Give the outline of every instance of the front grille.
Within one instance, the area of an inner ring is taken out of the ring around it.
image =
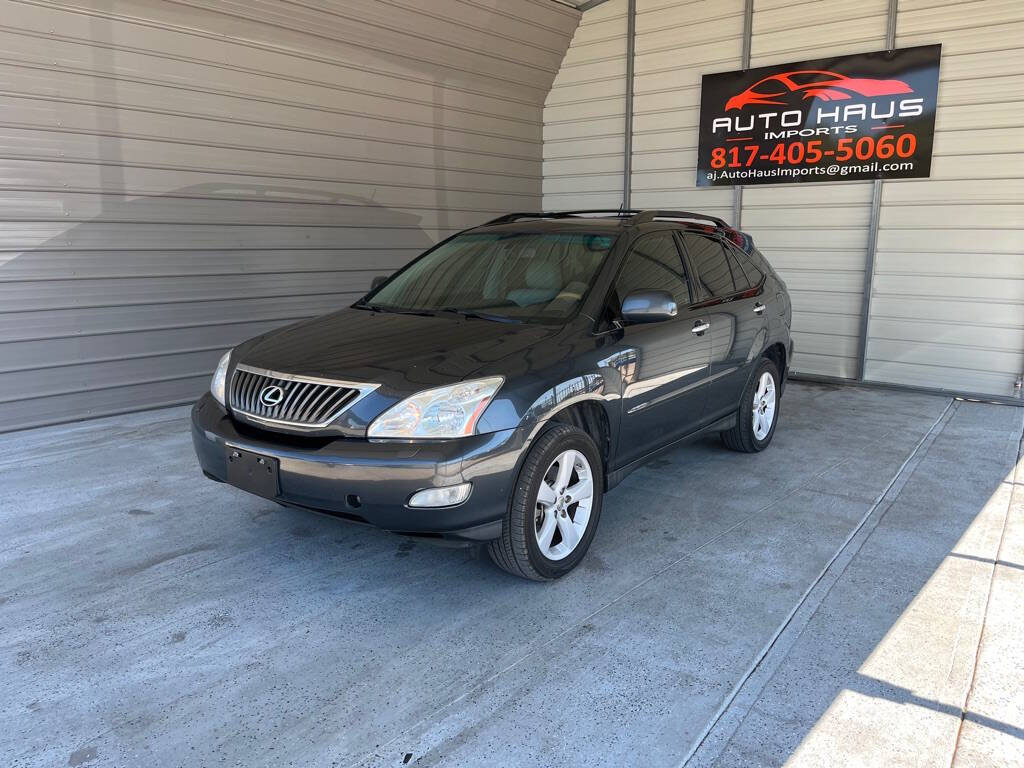
[[[334,382],[251,368],[243,365],[237,365],[230,385],[230,403],[232,410],[257,422],[268,422],[309,429],[326,426],[361,397],[376,388],[376,385],[366,385],[347,382]]]

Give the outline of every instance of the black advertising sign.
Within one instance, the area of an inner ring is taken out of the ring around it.
[[[702,79],[696,184],[700,186],[719,186],[926,177],[930,174],[941,45],[930,45],[705,75]]]

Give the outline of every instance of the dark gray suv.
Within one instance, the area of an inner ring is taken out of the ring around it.
[[[694,437],[718,431],[729,449],[760,452],[772,441],[791,354],[791,307],[785,285],[746,235],[713,217],[678,211],[578,211],[504,216],[441,242],[389,278],[379,278],[370,293],[349,308],[260,335],[223,356],[210,389],[192,409],[193,442],[205,475],[290,506],[320,511],[412,536],[486,543],[496,564],[514,574],[533,579],[556,579],[579,564],[595,535],[604,494],[643,462]]]

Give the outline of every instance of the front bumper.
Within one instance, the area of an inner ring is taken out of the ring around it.
[[[192,440],[203,472],[213,479],[226,483],[228,450],[236,448],[276,458],[279,462],[279,493],[272,498],[280,503],[343,516],[395,532],[433,535],[483,541],[500,536],[501,526],[528,438],[526,430],[514,429],[451,440],[413,443],[388,440],[295,438],[238,425],[210,394],[205,394],[192,409]],[[409,508],[406,503],[412,494],[423,489],[453,485],[467,481],[474,484],[469,499],[458,506],[445,508]]]

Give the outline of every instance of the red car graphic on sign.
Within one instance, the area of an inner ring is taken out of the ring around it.
[[[774,75],[764,78],[728,100],[725,110],[740,109],[748,105],[791,105],[795,99],[804,100],[816,98],[825,101],[846,100],[856,96],[869,97],[913,93],[913,89],[903,81],[866,78],[851,78],[834,72],[814,70],[803,70]]]

